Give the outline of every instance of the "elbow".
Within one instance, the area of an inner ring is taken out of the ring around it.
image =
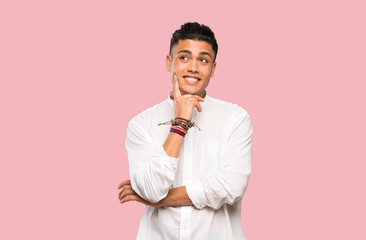
[[[249,177],[249,173],[246,178],[243,179],[243,180],[233,192],[234,192],[231,197],[232,201],[231,205],[232,204],[233,204],[237,201],[241,199],[244,195],[246,191],[248,185]]]
[[[131,186],[134,191],[142,198],[149,202],[153,203],[157,203],[166,197],[168,193],[169,189],[169,187],[163,188],[158,188],[160,189],[154,188],[154,187],[151,183],[151,182],[142,181],[142,182],[137,179],[133,176],[131,179]]]
[[[151,194],[149,195],[145,194],[145,196],[143,198],[148,201],[152,203],[157,203],[159,202],[167,196],[168,192],[167,192],[163,194]]]
[[[234,205],[234,204],[242,199],[245,191],[245,188],[243,191],[232,194],[228,194],[228,196],[220,199],[222,201],[216,201],[210,202],[206,205],[209,207],[215,210],[221,209],[220,208],[224,205]]]
[[[247,188],[248,184],[248,178],[246,178],[236,184],[231,183],[230,185],[222,186],[223,188],[216,194],[217,196],[213,198],[215,200],[209,202],[208,206],[216,210],[220,209],[224,204],[230,205],[234,205],[234,204],[242,199]]]

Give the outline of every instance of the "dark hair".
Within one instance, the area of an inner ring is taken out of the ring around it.
[[[179,40],[191,39],[192,40],[204,41],[210,43],[215,54],[214,59],[215,60],[217,55],[218,49],[218,45],[216,39],[212,30],[207,26],[196,22],[192,23],[188,22],[182,25],[181,24],[181,28],[175,31],[172,36],[170,44],[170,54],[172,54],[172,47],[177,44]]]

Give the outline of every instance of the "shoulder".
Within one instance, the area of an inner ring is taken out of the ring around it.
[[[210,107],[214,109],[222,114],[225,114],[233,118],[237,118],[241,119],[250,118],[249,114],[244,108],[237,104],[218,99],[211,97],[209,97]]]
[[[212,106],[213,108],[217,108],[226,124],[225,124],[230,133],[236,132],[242,134],[247,134],[244,136],[251,136],[253,129],[252,122],[251,118],[249,114],[244,108],[237,104],[217,99],[213,98],[212,99]]]
[[[150,120],[155,116],[160,114],[169,110],[170,105],[167,99],[164,101],[159,103],[155,105],[144,110],[136,115],[129,121],[128,126],[129,127],[136,125],[143,125],[148,122],[152,122]]]

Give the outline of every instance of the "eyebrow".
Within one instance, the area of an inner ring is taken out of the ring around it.
[[[178,54],[184,52],[182,53],[186,53],[192,55],[192,52],[188,50],[182,50],[178,52]],[[207,52],[201,52],[198,54],[202,56],[203,55],[208,55],[210,57],[212,56]]]

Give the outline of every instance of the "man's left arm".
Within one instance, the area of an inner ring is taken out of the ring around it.
[[[140,197],[132,188],[128,179],[120,184],[118,188],[121,189],[119,196],[120,202],[123,203],[130,201],[135,201],[143,203],[143,204],[155,207],[159,207],[182,206],[186,206],[193,205],[192,201],[190,199],[187,194],[186,187],[184,186],[179,187],[171,189],[169,191],[166,197],[160,201],[156,203],[152,203],[145,200]]]
[[[220,160],[223,162],[222,166],[213,173],[207,176],[202,177],[199,181],[186,185],[187,194],[195,207],[199,209],[206,207],[210,207],[218,210],[223,204],[227,204],[231,205],[243,197],[248,183],[251,171],[252,159],[252,132],[253,130],[250,117],[245,110],[241,109],[241,112],[234,122],[232,130],[227,144],[224,150],[223,158]]]

